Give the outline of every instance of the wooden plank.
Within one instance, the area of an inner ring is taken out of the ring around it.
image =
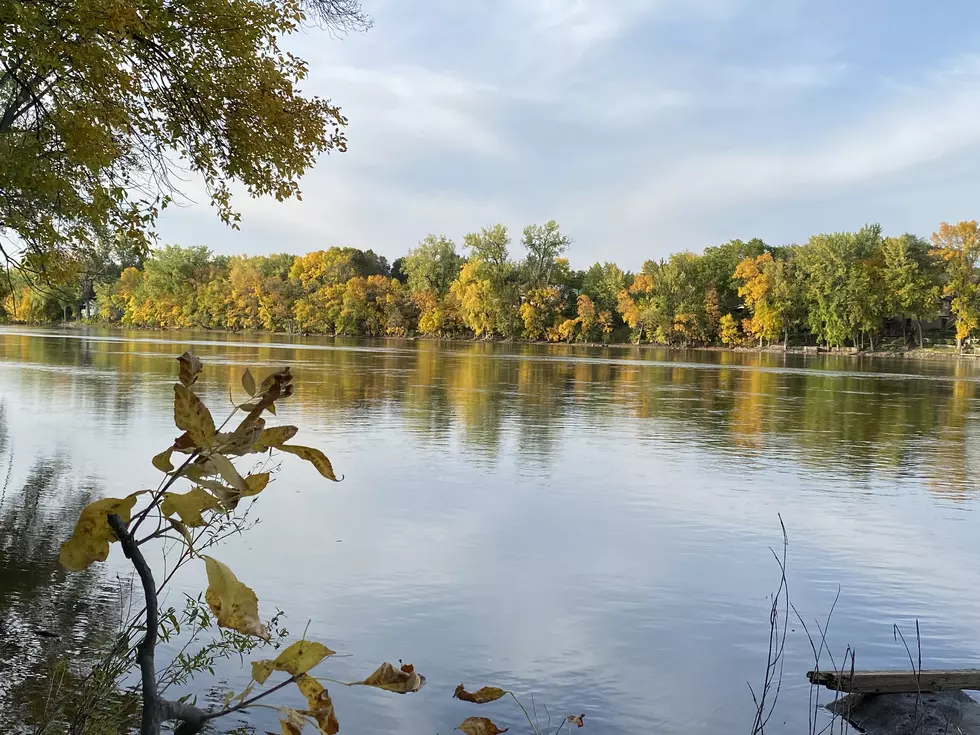
[[[839,672],[811,671],[807,673],[807,678],[811,683],[824,686],[832,690],[855,693],[902,693],[931,692],[958,690],[980,690],[980,669],[966,669],[962,670],[882,671],[849,671]]]

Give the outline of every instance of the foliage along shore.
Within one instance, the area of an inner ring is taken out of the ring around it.
[[[645,263],[637,274],[606,261],[576,272],[564,256],[572,240],[553,221],[523,229],[524,258],[511,259],[508,228],[497,224],[464,237],[464,256],[448,237],[431,235],[392,264],[372,251],[339,246],[302,255],[215,256],[205,247],[164,246],[146,256],[121,238],[109,239],[78,264],[73,280],[52,291],[40,292],[25,283],[10,282],[0,303],[8,320],[39,323],[54,322],[73,314],[130,327],[273,332],[318,335],[499,339],[593,344],[646,343],[673,347],[782,348],[801,346],[878,353],[886,339],[899,348],[954,338],[960,348],[980,329],[980,227],[976,221],[940,225],[929,241],[912,234],[886,238],[877,224],[852,232],[814,235],[805,244],[773,247],[760,240],[736,241]]]

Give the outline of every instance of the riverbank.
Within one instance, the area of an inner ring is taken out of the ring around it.
[[[371,337],[361,335],[307,334],[261,330],[234,330],[201,328],[185,329],[161,329],[102,322],[83,322],[71,321],[58,324],[42,325],[8,322],[14,326],[49,326],[70,329],[100,328],[109,330],[147,332],[204,332],[219,335],[256,335],[335,339],[339,338],[368,339],[389,342],[430,342],[442,344],[454,344],[564,345],[597,348],[620,348],[638,351],[661,350],[677,353],[696,351],[727,353],[815,355],[863,358],[884,358],[908,360],[959,360],[974,361],[980,359],[980,354],[967,347],[962,353],[954,345],[934,345],[921,348],[915,347],[869,350],[862,350],[853,347],[829,348],[807,345],[791,345],[784,348],[781,344],[765,347],[731,347],[716,345],[681,346],[651,343],[607,342],[555,342],[509,338],[437,337],[427,335]]]

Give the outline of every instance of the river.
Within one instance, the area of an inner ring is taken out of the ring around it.
[[[858,668],[908,667],[907,651],[894,637],[893,623],[913,638],[919,620],[925,668],[980,666],[980,541],[976,476],[980,463],[977,366],[972,362],[595,347],[311,339],[263,335],[35,329],[0,327],[0,484],[10,468],[0,503],[0,654],[36,664],[66,647],[80,657],[107,624],[92,600],[118,595],[113,580],[127,569],[118,549],[83,585],[59,570],[53,557],[84,501],[155,486],[160,476],[149,460],[176,436],[171,413],[177,355],[189,347],[206,363],[200,392],[212,407],[221,406],[246,365],[259,375],[286,365],[295,373],[296,394],[282,403],[278,420],[300,426],[303,441],[326,451],[344,482],[329,484],[304,462],[287,461],[253,510],[262,523],[214,552],[257,592],[263,614],[286,610],[288,626],[339,651],[321,670],[341,680],[361,679],[384,660],[412,662],[429,680],[420,693],[402,696],[367,689],[331,687],[343,733],[447,733],[465,717],[485,714],[513,732],[528,732],[520,711],[505,699],[482,709],[451,699],[454,686],[502,685],[555,715],[586,713],[586,732],[749,733],[754,707],[746,681],[759,689],[766,665],[770,596],[779,582],[780,515],[789,534],[790,597],[812,631],[840,594],[826,640],[836,657],[852,644]],[[768,732],[807,732],[809,691],[803,676],[813,659],[801,625],[791,620],[780,700]],[[205,588],[202,564],[179,576],[171,601]],[[218,684],[240,691],[248,677],[237,660],[217,669]],[[249,720],[259,731],[279,729],[273,714],[262,709]],[[55,630],[60,641],[38,636],[35,630]]]

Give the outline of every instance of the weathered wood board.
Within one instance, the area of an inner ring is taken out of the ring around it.
[[[903,693],[980,690],[980,669],[964,669],[959,670],[885,671],[849,671],[837,672],[813,671],[806,673],[810,683],[824,686],[832,690],[853,693]]]

